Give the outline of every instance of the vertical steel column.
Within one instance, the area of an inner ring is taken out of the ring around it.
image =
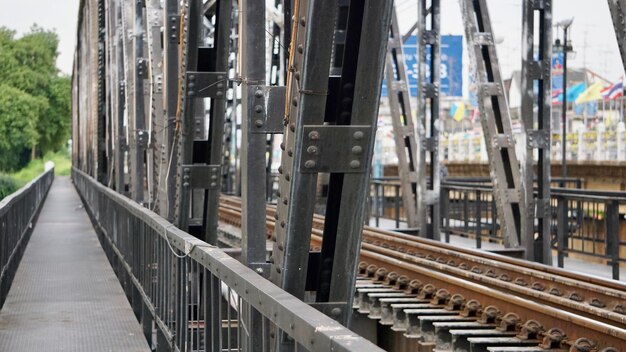
[[[626,70],[626,0],[607,0],[608,2],[610,12],[614,26],[616,36],[620,52],[622,58],[623,66]],[[565,42],[564,45],[568,45]]]
[[[176,165],[178,165],[177,142],[176,134],[179,127],[177,122],[178,94],[179,41],[180,35],[180,20],[178,4],[178,0],[164,0],[163,21],[164,25],[163,32],[163,88],[165,124],[165,136],[162,142],[166,160],[166,167],[162,173],[162,177],[159,182],[161,185],[156,196],[156,204],[159,214],[173,223],[174,218],[174,210],[176,187]]]
[[[415,228],[419,225],[417,215],[417,176],[416,172],[417,158],[417,148],[415,134],[415,126],[413,120],[413,115],[410,104],[410,95],[402,45],[402,36],[399,31],[395,9],[392,16],[391,30],[386,61],[386,82],[394,136],[396,153],[398,158],[398,168],[402,191],[403,207],[408,227]]]
[[[266,261],[266,234],[265,226],[266,210],[265,206],[266,188],[265,176],[266,172],[266,135],[253,133],[254,123],[257,114],[255,110],[255,95],[265,84],[266,75],[265,30],[265,5],[264,1],[246,0],[241,0],[239,13],[240,19],[240,62],[242,86],[242,111],[244,115],[242,119],[241,161],[242,211],[242,260],[246,265],[254,267],[260,264],[265,265]]]
[[[308,136],[304,129],[304,125],[319,125],[323,124],[328,91],[330,62],[337,4],[331,0],[301,0],[293,10],[294,21],[291,34],[290,57],[288,66],[291,67],[287,80],[287,105],[285,113],[285,123],[284,138],[279,181],[279,199],[277,207],[277,225],[275,231],[275,243],[271,260],[273,264],[271,274],[272,281],[298,298],[304,298],[305,286],[309,255],[309,246],[317,180],[317,173],[302,173],[300,169],[305,164],[302,154],[306,149],[303,139],[319,138],[319,132],[311,131]],[[310,154],[318,153],[317,147],[310,147]],[[315,166],[315,161],[309,161],[308,166]]]
[[[242,104],[241,179],[242,203],[242,262],[262,275],[267,276],[266,251],[266,181],[266,134],[253,133],[258,114],[262,108],[255,104],[255,99],[263,96],[262,89],[266,80],[266,61],[265,2],[253,0],[240,0],[239,4],[240,36],[239,45],[240,75],[242,82]],[[249,305],[245,305],[242,309],[242,318],[246,323],[249,336],[245,337],[243,341],[244,348],[253,351],[262,351],[264,346],[256,340],[263,335],[264,330],[261,315]]]
[[[551,217],[550,194],[550,166],[551,82],[552,48],[552,0],[525,0],[523,10],[522,55],[522,104],[521,108],[522,118],[526,132],[525,160],[521,163],[523,197],[525,206],[523,214],[524,218],[521,225],[521,245],[525,250],[527,259],[550,265],[552,264],[550,223]],[[537,173],[534,172],[534,159],[535,150],[537,150]],[[534,196],[534,183],[535,175],[537,180],[537,197]],[[538,90],[536,96],[533,89],[536,83]],[[534,227],[535,217],[538,221],[538,228]],[[535,106],[537,111],[535,120]],[[540,23],[535,23],[536,18]]]
[[[232,20],[232,0],[217,0],[215,13],[216,19],[214,35],[214,67],[210,68],[217,72],[223,72],[223,79],[216,81],[216,86],[221,85],[226,87],[228,81],[227,77]],[[224,123],[226,111],[226,90],[215,93],[215,97],[211,99],[209,127],[208,132],[208,158],[207,163],[220,171],[224,150]],[[208,243],[217,245],[217,231],[219,200],[221,185],[221,174],[217,173],[206,191],[203,216],[205,229],[204,238]]]
[[[107,47],[109,68],[107,71],[108,80],[106,85],[109,90],[110,108],[108,115],[108,122],[111,126],[109,138],[111,142],[111,153],[110,174],[113,178],[108,182],[117,192],[125,194],[124,166],[125,144],[124,117],[124,69],[123,62],[124,58],[123,45],[123,36],[121,18],[121,6],[119,2],[107,2],[108,6],[107,13],[107,25],[108,41],[109,45]]]
[[[106,52],[107,48],[106,41],[106,23],[105,0],[98,0],[97,3],[97,68],[97,123],[96,130],[97,138],[96,153],[97,157],[96,164],[96,179],[103,184],[107,184],[108,170],[108,165],[106,145],[107,131],[107,95],[106,74],[107,70],[106,57]]]
[[[367,193],[369,189],[369,181],[379,98],[391,15],[392,3],[376,1],[351,1],[343,14],[346,20],[345,45],[341,51],[334,53],[335,61],[342,64],[334,68],[341,75],[328,77],[335,29],[337,2],[324,0],[300,1],[294,11],[296,22],[294,26],[287,93],[288,110],[285,119],[285,139],[280,182],[280,198],[277,210],[276,242],[273,253],[272,280],[297,297],[303,298],[308,274],[317,271],[318,282],[311,283],[317,291],[315,307],[343,323],[348,325]],[[309,244],[318,173],[330,172],[329,193],[319,270],[309,270]]]
[[[418,75],[418,103],[417,144],[419,148],[417,170],[417,212],[420,229],[419,236],[439,240],[440,236],[440,216],[439,199],[440,187],[439,142],[438,121],[439,115],[440,55],[440,0],[419,0],[418,9],[417,31],[419,40],[418,62],[419,66]],[[426,164],[430,160],[430,170]],[[426,60],[430,56],[430,63]]]
[[[166,174],[168,161],[165,145],[167,137],[167,129],[166,131],[167,120],[164,113],[163,80],[163,46],[161,34],[161,29],[163,25],[163,10],[160,0],[149,0],[146,5],[148,54],[150,89],[150,105],[151,127],[150,146],[152,157],[150,162],[152,171],[152,190],[150,188],[151,198],[154,203],[152,207],[155,211],[159,212],[157,199],[160,195],[160,188],[166,187],[164,179]]]
[[[147,65],[143,57],[144,47],[143,39],[144,35],[144,19],[143,14],[144,6],[143,1],[129,1],[128,4],[130,16],[126,16],[126,24],[132,38],[131,43],[132,47],[130,51],[126,53],[128,57],[127,68],[129,73],[127,82],[130,101],[128,105],[130,150],[129,160],[130,178],[130,188],[131,198],[140,203],[144,203],[145,161],[144,153],[146,148],[148,136],[145,130],[145,123],[144,79],[147,74]]]
[[[485,0],[460,0],[466,37],[468,41],[470,61],[475,70],[474,75],[478,88],[478,101],[484,137],[489,159],[490,171],[497,207],[497,211],[505,246],[509,248],[520,246],[521,221],[527,221],[521,216],[522,206],[520,167],[515,152],[515,143],[512,133],[510,114],[505,96],[488,10]]]

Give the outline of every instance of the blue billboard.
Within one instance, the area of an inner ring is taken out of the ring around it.
[[[463,37],[460,35],[445,35],[441,37],[441,64],[440,68],[441,78],[440,92],[444,95],[449,96],[462,96],[463,78],[462,74],[463,62]],[[411,96],[417,96],[418,78],[418,49],[416,36],[411,36],[403,45],[409,87]],[[383,82],[382,92],[382,96],[387,96],[387,91],[386,82]],[[429,54],[426,61],[430,63],[431,57]],[[427,79],[431,78],[427,75]]]

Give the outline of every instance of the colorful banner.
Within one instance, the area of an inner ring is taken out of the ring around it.
[[[462,71],[463,63],[462,59],[463,47],[463,37],[459,35],[443,35],[441,39],[440,91],[442,95],[461,97],[462,95],[463,78]],[[411,96],[416,97],[418,84],[418,53],[417,40],[416,36],[411,36],[403,45],[405,64]],[[387,97],[387,88],[385,80],[382,87],[381,96]],[[426,62],[430,64],[431,60],[429,55]],[[430,79],[429,75],[426,79]]]

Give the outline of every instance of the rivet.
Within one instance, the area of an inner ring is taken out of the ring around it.
[[[319,138],[319,132],[317,131],[311,131],[310,133],[309,131],[308,138],[311,140],[318,140]]]
[[[295,132],[295,124],[293,123],[292,122],[289,126],[291,132]]]
[[[335,316],[339,316],[341,313],[341,309],[337,307],[336,307],[331,310],[331,315]]]
[[[260,90],[256,90],[255,93],[255,97],[260,98],[263,96],[263,92]]]
[[[287,152],[288,156],[292,157],[293,156],[293,152],[291,149]]]
[[[263,121],[261,119],[257,119],[256,121],[255,119],[255,123],[256,127],[260,127],[259,128],[263,126]]]
[[[316,162],[312,160],[307,160],[305,163],[305,168],[310,169],[315,167],[316,166]]]
[[[280,147],[280,149],[284,151],[285,149],[285,143],[283,142],[281,142]]]
[[[360,155],[362,152],[362,147],[360,146],[356,146],[352,147],[352,150],[351,150],[353,154]]]
[[[303,53],[303,47],[300,43],[300,45],[298,45],[297,49],[299,53]]]
[[[223,92],[219,91],[216,93],[217,98],[218,97],[222,97],[223,96]]]
[[[282,251],[284,248],[283,244],[281,243],[278,244],[278,249]]]
[[[360,166],[360,161],[356,160],[352,160],[350,163],[350,168],[355,169],[359,168]]]
[[[283,169],[282,166],[279,166],[278,169],[279,174],[282,174],[283,173]]]
[[[292,104],[293,106],[297,106],[298,104],[297,98],[293,98],[292,100]]]
[[[216,187],[217,185],[217,183],[215,182],[211,182],[210,185],[210,187]]]
[[[288,198],[286,197],[284,198],[283,199],[283,204],[287,205],[288,203]]]
[[[301,17],[300,20],[300,24],[301,26],[305,26],[306,23],[305,18],[306,17]]]
[[[183,187],[189,187],[189,183],[188,182],[184,182],[183,185]]]
[[[286,173],[285,176],[285,180],[290,181],[290,177],[289,173]]]
[[[354,139],[359,140],[363,139],[364,135],[365,134],[361,131],[356,131],[355,133],[354,131],[353,137]]]
[[[256,267],[256,272],[259,274],[263,274],[264,270],[263,272],[263,268],[259,268],[261,267],[257,268]]]
[[[294,76],[296,80],[300,80],[300,72],[296,72],[295,71]]]

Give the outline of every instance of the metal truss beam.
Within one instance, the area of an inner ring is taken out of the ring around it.
[[[417,206],[417,176],[416,172],[417,158],[417,148],[415,134],[415,128],[410,103],[410,95],[402,45],[402,37],[399,31],[396,12],[394,8],[392,19],[390,37],[386,62],[386,82],[395,144],[396,153],[398,158],[398,166],[400,179],[404,213],[406,217],[408,227],[413,228],[418,227]]]
[[[550,265],[552,261],[550,223],[551,218],[550,189],[551,85],[552,47],[552,0],[526,0],[523,4],[522,57],[522,103],[521,112],[526,134],[525,158],[521,164],[522,178],[522,185],[525,208],[521,229],[521,244],[525,249],[527,259]],[[534,171],[535,149],[537,154],[537,172]],[[535,197],[534,182],[535,177],[537,181],[537,193]],[[538,89],[536,95],[534,88],[536,84]],[[535,229],[535,217],[538,221]]]
[[[489,13],[485,0],[460,0],[466,37],[469,49],[469,55],[474,76],[478,89],[478,102],[481,119],[481,123],[488,153],[491,178],[494,186],[494,195],[497,204],[498,218],[506,247],[520,247],[521,222],[527,219],[522,213],[522,189],[520,169],[515,152],[515,143],[512,133],[510,114],[504,91]]]
[[[439,240],[440,236],[440,218],[439,199],[440,187],[439,142],[438,121],[439,115],[440,55],[440,0],[418,0],[418,13],[417,30],[419,41],[418,61],[419,65],[418,76],[418,100],[417,145],[419,149],[417,169],[417,211],[421,237]],[[430,62],[426,59],[430,56]],[[427,167],[430,161],[430,168]]]
[[[614,27],[617,40],[623,64],[624,69],[626,70],[626,0],[607,0]]]
[[[328,0],[302,0],[293,11],[296,22],[293,26],[287,90],[284,143],[281,162],[280,191],[276,217],[275,245],[273,249],[271,279],[296,297],[303,298],[305,291],[315,291],[315,307],[345,324],[349,323],[356,268],[371,166],[379,98],[384,66],[392,6],[391,2],[370,1],[351,1],[344,11],[339,11],[345,18],[337,19],[337,2]],[[309,244],[316,197],[318,173],[330,173],[329,192],[321,253],[309,253]],[[343,31],[346,45],[332,47],[334,34]],[[309,256],[319,256],[320,267],[309,267]],[[311,287],[307,288],[307,275],[316,275],[317,279],[310,282]],[[336,75],[328,76],[333,53],[333,71]],[[335,28],[339,24],[346,26]]]

